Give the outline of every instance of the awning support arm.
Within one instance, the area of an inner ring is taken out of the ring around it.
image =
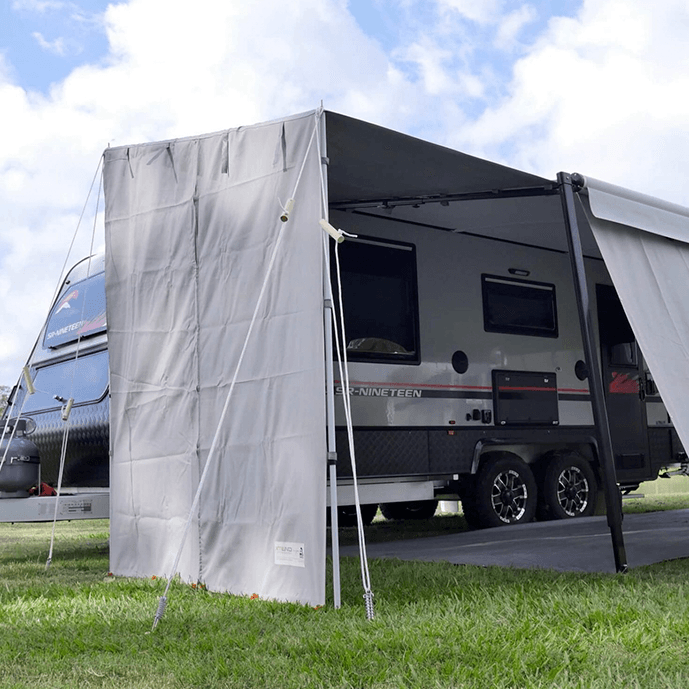
[[[331,297],[329,251],[329,241],[323,233],[322,239],[324,252],[323,275],[325,358],[326,380],[326,425],[328,460],[328,473],[330,493],[333,601],[334,609],[341,609],[341,581],[339,540],[336,436],[333,339],[333,305]],[[316,140],[320,161],[320,177],[323,218],[328,219],[327,190],[327,181],[329,160],[327,154],[326,123],[321,104],[318,136]]]
[[[620,492],[617,485],[612,442],[603,386],[593,333],[590,303],[580,236],[574,201],[574,193],[572,176],[560,171],[558,179],[568,243],[585,356],[588,369],[588,379],[590,388],[593,414],[598,440],[598,452],[603,474],[607,519],[611,534],[616,569],[617,573],[626,573],[628,566],[622,530],[622,513]]]

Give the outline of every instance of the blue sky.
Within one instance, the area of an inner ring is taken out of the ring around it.
[[[0,46],[17,82],[27,89],[47,93],[51,84],[62,80],[75,68],[84,63],[96,63],[107,55],[108,44],[103,25],[103,14],[108,3],[100,0],[79,0],[75,2],[63,2],[59,0],[5,0],[0,9]]]
[[[576,171],[689,205],[683,173],[689,150],[685,129],[689,114],[689,40],[689,4],[684,0],[572,0],[289,0],[198,0],[183,7],[167,0],[125,0],[113,5],[99,0],[6,0],[0,4],[0,206],[0,322],[13,326],[0,328],[0,384],[14,384],[44,318],[102,151],[107,146],[184,136],[262,121],[312,109],[322,101],[328,108],[551,178],[560,170]],[[88,252],[94,225],[96,246],[102,243],[102,219],[91,204],[86,210],[70,263]]]
[[[27,89],[48,94],[51,85],[64,79],[73,69],[83,64],[97,64],[107,59],[109,46],[104,26],[104,13],[110,3],[105,0],[6,0],[0,8],[0,46],[17,82]],[[437,19],[439,9],[432,3],[391,3],[380,0],[351,0],[348,4],[349,11],[361,29],[368,35],[374,37],[384,50],[392,52],[403,42],[410,40],[418,26],[428,25]],[[524,30],[522,38],[528,44],[545,28],[551,16],[573,16],[579,3],[573,2],[539,0],[528,4],[533,10],[533,16]],[[472,56],[473,61],[491,61],[499,73],[506,75],[511,64],[498,54],[491,54],[489,29],[476,24],[471,31],[482,39],[483,49]],[[528,3],[506,3],[505,6],[522,7]]]

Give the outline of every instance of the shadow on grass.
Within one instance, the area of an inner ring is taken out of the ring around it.
[[[71,538],[68,542],[57,540],[54,547],[54,553],[58,555],[60,560],[67,562],[83,562],[93,559],[108,556],[109,548],[107,540],[90,539],[75,543]],[[0,565],[31,563],[46,559],[50,544],[49,539],[44,542],[4,544],[0,550]]]
[[[371,543],[377,543],[446,535],[474,530],[467,523],[462,514],[438,514],[430,519],[412,520],[386,520],[379,513],[371,525],[365,528],[366,542]],[[659,495],[650,496],[637,500],[625,500],[623,504],[623,513],[628,514],[637,514],[651,512],[684,509],[689,508],[689,495]],[[354,545],[358,543],[357,531],[356,527],[339,529],[340,542],[342,546]]]
[[[463,516],[458,514],[436,515],[430,519],[408,520],[387,520],[378,516],[371,525],[365,528],[366,542],[371,543],[377,543],[445,535],[461,532],[470,531],[469,527]],[[339,528],[340,546],[354,545],[358,544],[357,527]]]

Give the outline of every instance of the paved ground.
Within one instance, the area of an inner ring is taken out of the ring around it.
[[[368,558],[396,558],[404,560],[447,561],[457,564],[490,565],[520,568],[541,568],[565,571],[615,572],[615,568],[610,531],[605,517],[591,517],[574,520],[534,523],[518,526],[495,528],[441,536],[386,543],[368,544]],[[630,568],[678,558],[689,558],[689,509],[642,514],[628,514],[624,516],[623,531],[628,563]],[[341,549],[342,556],[358,556],[358,547],[348,546]]]

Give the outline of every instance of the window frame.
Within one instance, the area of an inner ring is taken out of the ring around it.
[[[56,352],[62,348],[81,340],[101,334],[107,331],[105,300],[105,276],[104,272],[94,274],[67,286],[56,300],[51,309],[47,319],[42,339],[42,350],[47,351],[52,351]],[[70,324],[70,330],[66,333],[55,335],[57,343],[49,343],[51,322],[59,311],[59,307],[70,292],[80,289],[85,289],[84,299],[88,298],[90,292],[97,288],[98,300],[100,296],[102,281],[102,301],[103,311],[92,314],[85,311],[83,313],[86,319],[79,325]],[[102,316],[103,324],[97,323],[93,328],[79,334],[81,329],[89,325],[88,316],[91,316],[91,324]]]
[[[33,380],[36,381],[41,373],[59,366],[67,365],[71,364],[77,366],[92,357],[99,357],[105,355],[107,375],[105,377],[105,386],[98,396],[87,399],[74,400],[74,408],[83,406],[96,404],[102,401],[107,395],[109,391],[109,352],[106,348],[77,357],[72,357],[42,365],[36,369]],[[60,409],[64,404],[57,400],[51,400],[50,405],[37,408],[33,408],[25,403],[22,411],[22,415],[30,416]],[[24,399],[26,399],[26,392],[23,382],[19,388],[24,394]],[[50,394],[47,390],[42,394]],[[42,381],[39,381],[39,386],[42,386]]]
[[[559,337],[559,329],[556,287],[554,283],[550,283],[520,279],[498,275],[481,273],[481,281],[484,331],[487,332],[525,336],[550,338],[555,339]],[[553,329],[542,328],[538,326],[501,324],[496,324],[490,320],[490,311],[489,307],[491,283],[522,288],[531,288],[551,295],[552,303]]]
[[[412,243],[358,234],[357,238],[347,238],[346,242],[352,244],[367,245],[394,251],[404,251],[405,255],[409,256],[408,265],[398,274],[407,284],[409,295],[409,309],[412,321],[410,325],[413,343],[413,350],[408,354],[401,354],[382,352],[360,351],[347,349],[347,358],[349,362],[366,363],[392,363],[400,365],[419,365],[421,362],[417,256],[416,245]],[[337,276],[334,252],[340,248],[331,243],[330,264],[330,276],[339,328],[341,328],[339,296],[336,281]],[[346,273],[340,256],[340,268],[343,278]],[[347,296],[345,292],[343,299],[345,311],[347,311]],[[341,340],[341,329],[338,333]],[[335,358],[338,353],[334,352]],[[386,265],[395,265],[391,263]]]

